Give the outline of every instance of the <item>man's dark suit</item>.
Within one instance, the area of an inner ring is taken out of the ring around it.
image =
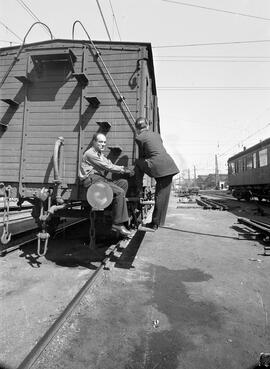
[[[136,140],[139,150],[139,158],[136,163],[137,173],[142,176],[145,173],[156,180],[155,205],[152,218],[152,224],[158,226],[164,224],[168,205],[171,187],[172,179],[175,174],[180,173],[175,163],[171,157],[166,151],[163,145],[162,140],[159,134],[147,130],[143,130],[136,136]]]

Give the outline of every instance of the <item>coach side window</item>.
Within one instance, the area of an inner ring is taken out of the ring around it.
[[[236,161],[235,164],[235,173],[239,173],[239,161]]]
[[[239,159],[238,162],[238,171],[239,173],[243,171],[243,163],[242,159]]]
[[[234,174],[235,172],[235,163],[233,162],[229,162],[228,167],[228,173],[230,174]]]
[[[246,157],[244,157],[242,161],[242,171],[245,171],[246,169]]]
[[[257,168],[257,158],[256,153],[257,152],[253,153],[253,168]]]
[[[248,157],[247,155],[246,167],[247,165],[247,170],[252,169],[252,156],[250,155]]]
[[[267,154],[267,149],[262,149],[264,150],[260,150],[259,153],[259,167],[267,166],[268,165]]]

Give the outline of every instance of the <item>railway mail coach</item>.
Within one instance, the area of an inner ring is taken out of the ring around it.
[[[260,200],[265,199],[270,199],[270,138],[269,138],[239,153],[228,159],[228,175],[229,187],[232,191],[233,195],[238,199],[244,199],[248,200],[252,197],[256,197]]]
[[[159,131],[159,118],[152,52],[150,43],[138,43],[68,40],[51,40],[42,42],[28,44],[23,47],[10,47],[0,49],[0,179],[1,195],[19,199],[20,203],[26,200],[32,202],[38,211],[44,205],[47,212],[52,205],[57,210],[71,208],[87,198],[78,179],[78,170],[83,153],[88,147],[94,133],[101,132],[107,135],[108,146],[105,153],[115,164],[129,166],[133,164],[137,156],[134,125],[135,118],[142,116],[147,118],[153,131]],[[136,183],[131,182],[129,196],[135,193]]]

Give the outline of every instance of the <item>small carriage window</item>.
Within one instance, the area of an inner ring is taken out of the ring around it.
[[[247,170],[250,169],[252,169],[252,156],[248,156],[246,162]]]
[[[244,157],[242,161],[242,170],[245,171],[246,169],[246,158]]]
[[[241,158],[238,162],[238,172],[241,172],[243,170],[242,167],[242,161]]]
[[[228,173],[231,174],[235,173],[235,163],[234,162],[230,162],[228,165]]]
[[[253,168],[257,168],[257,158],[256,153],[253,153]]]
[[[267,156],[267,149],[262,149],[264,150],[260,150],[259,153],[259,166],[261,167],[266,166],[268,165]]]
[[[239,163],[237,160],[235,163],[235,173],[238,173],[239,171]]]

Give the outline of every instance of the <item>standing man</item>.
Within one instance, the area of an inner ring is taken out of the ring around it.
[[[123,166],[119,166],[114,164],[104,156],[103,151],[105,150],[106,142],[106,136],[100,133],[98,133],[93,136],[91,147],[84,153],[80,167],[79,173],[79,177],[84,187],[88,187],[98,181],[105,182],[112,188],[114,197],[113,200],[113,222],[112,229],[118,232],[125,237],[130,237],[132,233],[128,231],[124,225],[124,223],[128,221],[128,211],[125,197],[128,187],[128,183],[126,179],[121,179],[114,181],[107,179],[104,174],[105,171],[116,173],[125,174],[130,173],[129,169]]]
[[[162,140],[159,134],[154,132],[149,132],[149,126],[145,118],[138,118],[135,123],[136,132],[137,132],[136,140],[139,150],[139,158],[136,163],[135,171],[139,182],[141,183],[144,172],[149,176],[155,178],[156,182],[155,199],[155,204],[152,217],[152,222],[146,225],[146,226],[155,230],[161,225],[164,225],[167,211],[171,187],[173,176],[180,172],[179,171],[175,163],[171,157],[166,151],[163,145]]]

